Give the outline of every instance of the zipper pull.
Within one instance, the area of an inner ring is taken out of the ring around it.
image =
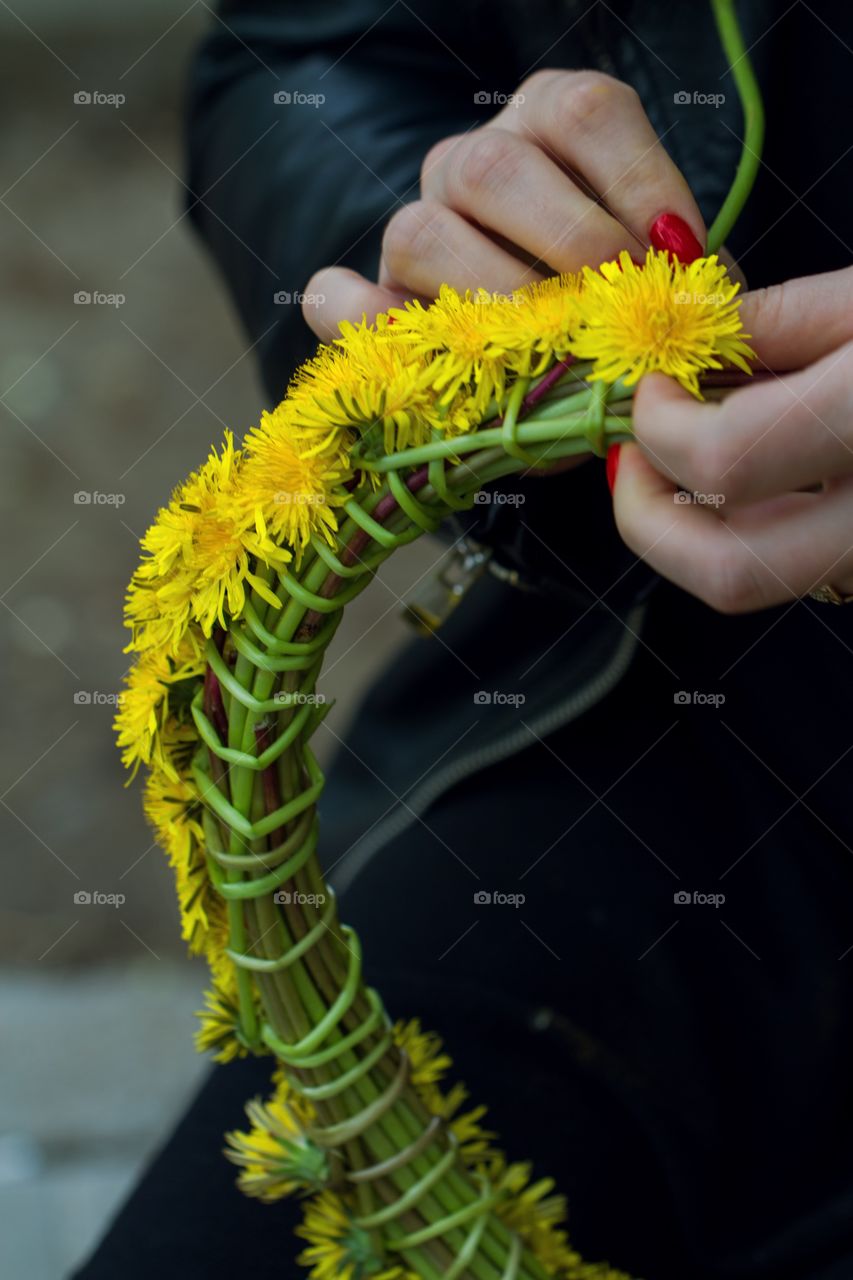
[[[492,556],[492,550],[467,539],[462,539],[456,545],[438,571],[429,578],[406,599],[402,615],[421,635],[430,636],[440,628],[484,572]]]

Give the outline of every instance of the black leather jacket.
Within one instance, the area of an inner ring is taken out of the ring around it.
[[[852,968],[849,759],[853,611],[803,604],[740,618],[723,618],[648,575],[616,537],[601,466],[592,463],[556,480],[528,481],[523,515],[505,505],[475,529],[502,562],[547,589],[534,595],[486,578],[448,624],[443,644],[416,644],[370,694],[324,797],[324,848],[348,856],[337,871],[346,914],[365,930],[368,954],[403,978],[398,1008],[441,1019],[476,963],[491,964],[488,947],[439,961],[430,928],[446,914],[419,818],[499,862],[513,855],[500,827],[522,811],[534,851],[557,845],[531,889],[554,906],[541,931],[565,957],[547,999],[586,1034],[554,1051],[558,1081],[580,1064],[592,1074],[611,1118],[629,1097],[643,1156],[630,1179],[620,1164],[627,1126],[614,1123],[612,1148],[598,1127],[584,1152],[601,1157],[599,1173],[562,1151],[581,1247],[660,1280],[848,1280],[853,1273]],[[596,67],[632,82],[710,222],[723,198],[737,161],[741,116],[705,0],[406,0],[232,0],[223,4],[194,65],[188,134],[192,217],[223,271],[259,357],[271,402],[314,344],[297,306],[276,304],[275,294],[299,292],[315,269],[336,262],[375,275],[383,225],[399,203],[416,198],[420,160],[433,141],[490,117],[478,94],[512,91],[535,66]],[[743,0],[738,6],[767,101],[768,135],[761,177],[729,245],[753,286],[848,265],[853,154],[848,137],[853,6],[821,0],[793,4]],[[583,779],[597,750],[602,759],[595,795],[616,793],[647,845],[615,821],[583,846],[586,794],[563,769],[536,812],[523,811],[553,753],[570,750]],[[731,872],[726,924],[673,935],[672,883],[648,850],[660,845],[690,885]],[[524,969],[510,956],[493,1000],[498,1044],[507,1042],[508,988],[518,986],[518,1021],[533,1024],[548,964],[535,943]],[[383,940],[375,903],[415,883],[427,906],[410,914],[411,935]],[[725,692],[725,726],[679,705],[679,688]],[[631,761],[672,727],[669,764],[642,783]],[[525,727],[513,705],[477,703],[477,689],[523,690]],[[725,93],[724,105],[678,109],[677,93]],[[587,1051],[592,1037],[620,1060],[620,1084]],[[543,1041],[531,1049],[518,1030],[526,1071],[551,1053]],[[595,889],[595,872],[621,849],[613,884]],[[481,989],[475,1001],[461,1000],[460,1048],[471,1010],[489,1003]],[[610,750],[633,738],[639,743],[614,773]],[[652,1167],[667,1169],[665,1195],[647,1173]],[[667,938],[639,967],[636,957],[657,937]],[[498,1070],[485,1048],[477,1079]],[[583,1112],[589,1094],[564,1089]],[[448,938],[466,928],[460,908]],[[625,1086],[627,1063],[643,1087]]]

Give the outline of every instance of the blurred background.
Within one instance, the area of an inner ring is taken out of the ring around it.
[[[57,1280],[87,1253],[150,1154],[165,1137],[206,1068],[191,1046],[204,973],[183,954],[168,870],[141,817],[139,789],[126,790],[110,727],[125,662],[121,606],[140,536],[173,485],[201,461],[226,424],[242,435],[265,404],[247,341],[183,211],[182,104],[187,65],[197,40],[216,20],[204,0],[113,7],[90,0],[0,0],[0,40],[6,57],[0,92],[4,121],[0,183],[0,416],[2,420],[0,619],[5,730],[0,747],[0,818],[8,874],[0,912],[2,1061],[0,1086],[0,1275],[11,1280]],[[374,587],[351,606],[337,635],[325,694],[339,699],[329,726],[340,734],[367,679],[410,632],[400,617],[400,597],[431,567],[439,552],[424,542],[393,560]],[[75,894],[124,895],[121,906],[75,901]]]

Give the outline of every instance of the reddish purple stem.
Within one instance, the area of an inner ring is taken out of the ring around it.
[[[215,728],[222,742],[227,744],[228,724],[219,679],[208,665],[205,670],[204,683],[204,703],[205,711]]]
[[[262,789],[266,814],[275,812],[281,805],[281,798],[277,766],[274,762],[261,771]],[[273,727],[268,721],[254,725],[258,756],[273,742]],[[278,828],[269,834],[270,847],[274,848],[284,842],[285,836],[284,828]]]
[[[537,385],[526,394],[522,401],[517,415],[519,420],[534,407],[556,384],[569,369],[574,362],[574,357],[568,355],[563,359],[556,362],[540,380]],[[483,425],[483,429],[501,426],[504,420],[504,416],[500,415]]]

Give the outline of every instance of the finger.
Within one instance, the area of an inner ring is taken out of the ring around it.
[[[752,335],[751,342],[761,366],[778,371],[804,368],[853,338],[853,267],[837,271],[796,279],[745,294],[740,308],[745,330]]]
[[[507,293],[541,278],[540,274],[496,244],[458,213],[434,200],[421,200],[402,207],[392,216],[384,232],[379,284],[405,293],[435,298],[442,283],[451,284],[460,291],[484,287],[496,292]]]
[[[726,266],[730,278],[739,285],[741,290],[745,292],[748,288],[748,281],[740,265],[733,257],[727,246],[723,245],[718,251],[719,260]]]
[[[529,139],[569,168],[581,175],[617,218],[645,247],[650,227],[664,212],[680,216],[704,246],[706,235],[702,216],[685,180],[659,140],[633,87],[595,71],[545,71],[536,73],[520,87],[517,105],[507,105],[495,120],[500,127]]]
[[[649,461],[660,471],[694,493],[721,495],[728,506],[743,506],[771,496],[820,484],[826,477],[853,475],[853,342],[799,373],[772,379],[729,393],[721,403],[699,403],[670,379],[657,376],[643,379],[635,397],[633,417],[635,435]]]
[[[303,294],[302,311],[305,321],[322,342],[334,341],[339,335],[339,324],[343,319],[358,324],[365,315],[368,321],[373,321],[377,314],[403,304],[411,295],[374,284],[356,272],[345,268],[333,267],[316,272],[309,281]]]
[[[618,530],[629,547],[663,576],[723,613],[737,613],[760,609],[802,596],[826,581],[846,583],[853,577],[853,536],[851,532],[853,481],[847,480],[823,494],[790,494],[729,518],[709,506],[683,500],[677,488],[651,466],[638,448],[629,445],[622,448],[614,491],[614,512]]]
[[[453,145],[427,154],[422,172],[422,192],[432,201],[456,211],[523,250],[547,271],[575,271],[585,264],[598,265],[601,261],[615,258],[623,248],[638,253],[642,245],[604,209],[579,188],[531,136],[525,138],[505,129],[488,126],[457,139]]]

